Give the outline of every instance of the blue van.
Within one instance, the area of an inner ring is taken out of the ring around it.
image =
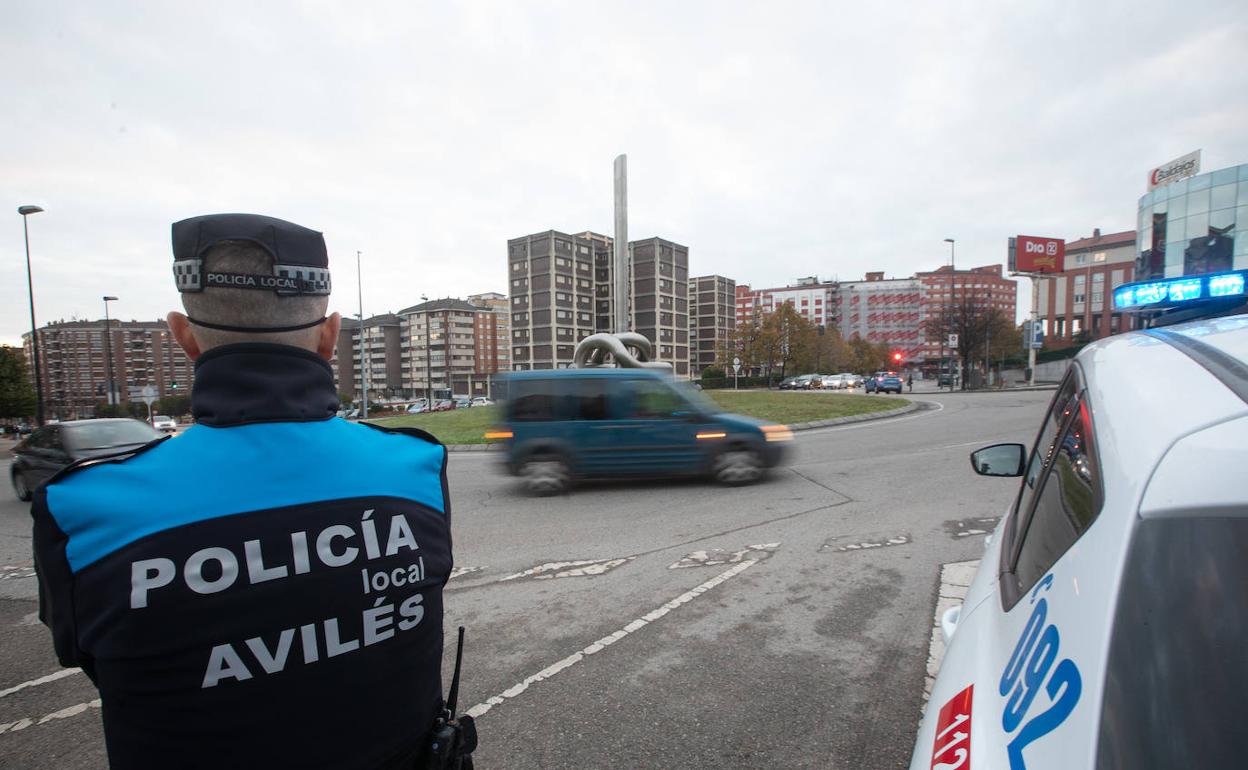
[[[584,368],[511,373],[507,378],[503,427],[486,436],[505,441],[507,471],[522,478],[530,492],[540,495],[560,494],[576,479],[590,477],[707,475],[724,484],[737,485],[755,482],[782,458],[784,443],[792,440],[792,432],[785,426],[722,412],[714,403],[692,387],[675,381],[669,373],[649,369],[627,368]]]

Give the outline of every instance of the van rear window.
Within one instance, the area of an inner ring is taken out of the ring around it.
[[[547,421],[555,419],[556,407],[556,400],[553,392],[555,383],[549,381],[526,381],[512,384],[510,395],[509,419],[516,422],[539,421]]]

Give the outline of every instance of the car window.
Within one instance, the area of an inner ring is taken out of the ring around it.
[[[688,410],[689,406],[675,391],[664,383],[654,380],[634,380],[632,384],[634,395],[632,416],[636,419],[670,419],[675,412]]]
[[[554,419],[555,409],[554,397],[551,391],[553,386],[549,381],[534,381],[517,383],[513,385],[510,404],[510,419],[517,422],[536,421],[546,421]]]
[[[1036,503],[1018,548],[1013,573],[1018,594],[1026,593],[1094,522],[1101,509],[1102,495],[1089,412],[1085,402],[1076,400],[1068,402],[1062,411],[1072,413],[1053,450],[1053,457],[1040,479]]]
[[[114,422],[85,423],[67,427],[65,440],[72,448],[81,450],[92,449],[101,449],[128,445],[143,444],[158,438],[160,434],[146,423],[135,420],[121,420]]]
[[[1075,372],[1072,368],[1056,393],[1044,420],[1030,456],[1015,510],[1023,515],[1031,508],[1040,475],[1046,462],[1049,458],[1058,432],[1069,415],[1068,406],[1077,386]]]
[[[1142,520],[1133,536],[1123,574],[1106,663],[1096,767],[1141,769],[1242,767],[1248,752],[1248,731],[1236,730],[1216,715],[1243,714],[1248,705],[1248,655],[1243,655],[1243,640],[1248,637],[1248,558],[1248,511],[1241,509],[1238,514]]]
[[[575,383],[572,396],[575,401],[573,408],[574,415],[580,420],[604,420],[610,418],[610,405],[611,381],[607,378],[586,378]]]
[[[40,449],[46,449],[51,447],[51,437],[54,429],[50,427],[44,427],[34,431],[27,440],[25,444],[25,448]]]

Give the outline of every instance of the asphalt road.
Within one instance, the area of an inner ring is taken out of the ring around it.
[[[556,499],[525,498],[513,481],[499,474],[492,453],[454,453],[450,464],[457,570],[446,596],[448,651],[459,623],[469,628],[461,706],[478,715],[480,768],[609,768],[668,767],[905,768],[918,722],[940,565],[979,557],[983,537],[958,537],[959,521],[999,516],[1017,488],[1013,481],[975,477],[966,456],[976,446],[1002,441],[1031,441],[1050,392],[1040,392],[914,395],[932,407],[903,417],[801,433],[785,463],[764,484],[732,490],[698,482],[593,485]],[[105,765],[95,692],[81,673],[12,689],[58,672],[47,633],[36,621],[26,506],[0,491],[0,767],[73,768]]]

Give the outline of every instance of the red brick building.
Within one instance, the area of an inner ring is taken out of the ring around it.
[[[1134,279],[1136,232],[1132,231],[1103,234],[1097,228],[1090,237],[1067,242],[1064,271],[1039,280],[1039,313],[1045,336],[1045,348],[1058,349],[1079,342],[1098,339],[1130,329],[1130,316],[1113,312],[1112,293],[1115,288]]]

